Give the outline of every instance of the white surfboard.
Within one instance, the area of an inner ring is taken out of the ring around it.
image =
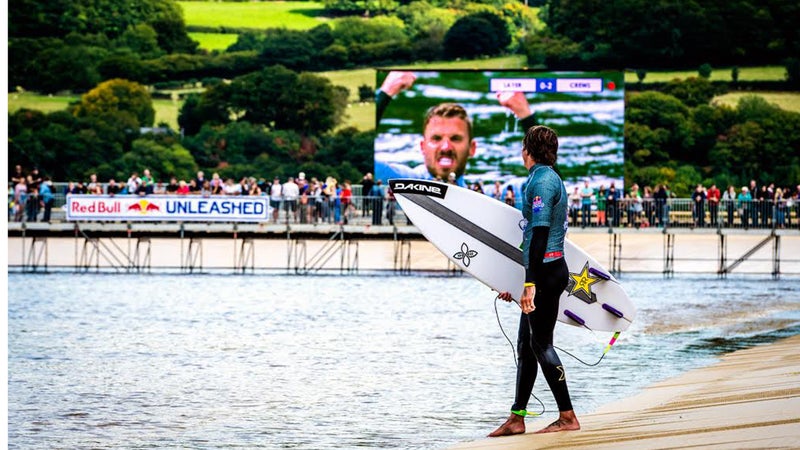
[[[521,225],[523,218],[521,211],[486,195],[453,185],[433,181],[414,179],[394,179],[388,181],[399,204],[409,219],[431,243],[456,264],[482,282],[498,292],[510,292],[518,301],[522,294],[525,274],[521,246],[523,235]],[[636,308],[618,281],[592,257],[567,239],[565,243],[564,254],[570,274],[569,284],[561,296],[558,320],[564,323],[599,331],[625,331],[636,317]]]

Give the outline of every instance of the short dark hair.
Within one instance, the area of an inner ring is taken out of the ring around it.
[[[471,141],[473,137],[472,132],[472,122],[465,109],[461,105],[454,103],[443,103],[429,109],[426,114],[423,125],[423,134],[429,122],[433,117],[452,118],[460,118],[466,122],[468,130],[468,137]]]
[[[558,142],[558,137],[556,132],[552,129],[546,126],[539,125],[529,128],[523,140],[523,149],[538,163],[551,166],[555,164],[557,158]]]

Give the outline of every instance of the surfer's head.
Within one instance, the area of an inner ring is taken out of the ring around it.
[[[529,128],[523,140],[523,152],[527,153],[536,163],[552,166],[557,161],[558,139],[557,133],[552,129],[546,126],[539,125]]]
[[[460,105],[453,103],[443,103],[428,110],[423,125],[423,139],[420,143],[426,166],[433,177],[447,180],[452,172],[458,177],[462,176],[465,170],[468,159],[475,154],[476,144],[472,137],[472,123],[465,109]]]

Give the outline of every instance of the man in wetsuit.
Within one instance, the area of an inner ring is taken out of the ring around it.
[[[567,386],[564,369],[553,346],[553,333],[559,309],[559,297],[568,284],[569,272],[563,256],[564,242],[567,226],[567,193],[562,181],[553,168],[557,158],[558,138],[554,130],[544,126],[535,126],[528,129],[523,141],[522,159],[530,174],[524,188],[523,211],[525,222],[523,241],[523,262],[526,270],[523,294],[520,300],[521,314],[517,342],[518,360],[515,399],[510,415],[506,422],[488,436],[493,437],[524,433],[526,410],[537,374],[539,365],[558,405],[559,419],[537,432],[549,432],[581,429],[574,413]],[[512,301],[511,293],[505,292],[499,295],[503,300]]]

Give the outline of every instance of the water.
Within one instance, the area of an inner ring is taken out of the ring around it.
[[[470,277],[404,276],[291,276],[50,274],[46,275],[9,274],[8,436],[10,448],[39,449],[64,448],[438,448],[482,437],[503,421],[513,398],[514,356],[497,323],[491,291]],[[800,279],[768,280],[761,278],[720,279],[683,276],[669,281],[657,276],[625,276],[623,282],[640,309],[639,317],[597,368],[585,367],[562,353],[577,414],[589,413],[601,405],[636,393],[644,386],[692,368],[712,363],[720,353],[800,332]],[[591,363],[598,359],[610,336],[558,324],[555,343]],[[514,340],[518,316],[515,306],[498,301],[499,319]],[[556,408],[543,379],[534,387],[548,410],[540,424],[554,419]]]

